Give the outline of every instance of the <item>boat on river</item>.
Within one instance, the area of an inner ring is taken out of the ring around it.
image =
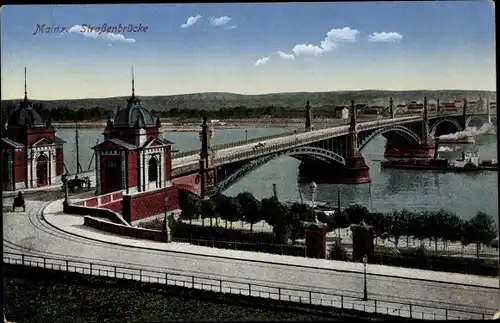
[[[486,160],[480,161],[478,152],[470,152],[468,153],[462,152],[462,158],[457,160],[441,159],[433,158],[435,159],[416,159],[394,160],[381,161],[381,168],[400,169],[411,169],[434,170],[460,172],[469,172],[492,171],[498,171],[498,164],[496,160]]]

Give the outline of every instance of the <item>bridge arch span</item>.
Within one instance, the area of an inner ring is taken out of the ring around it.
[[[396,134],[404,139],[409,143],[415,145],[420,145],[421,141],[419,137],[416,133],[409,129],[403,126],[397,125],[393,125],[395,126],[390,126],[381,128],[373,132],[367,137],[363,139],[359,147],[360,150],[362,150],[366,147],[369,142],[379,135],[382,135],[386,133],[392,133]]]
[[[482,127],[485,123],[485,122],[481,117],[473,115],[474,116],[469,116],[466,121],[466,128],[470,127],[474,127],[478,128]]]
[[[464,130],[460,124],[456,121],[452,119],[448,118],[444,118],[434,123],[430,129],[430,135],[435,137],[436,136],[437,136],[454,133],[459,132]],[[442,131],[438,131],[440,126],[444,126],[442,125],[448,125],[448,129]]]
[[[307,156],[312,157],[325,162],[334,162],[345,166],[345,158],[339,154],[325,149],[314,147],[306,146],[304,147],[299,147],[276,153],[258,158],[247,163],[227,177],[216,183],[216,192],[221,193],[247,175],[261,166],[274,159],[281,156],[292,156],[290,157]]]

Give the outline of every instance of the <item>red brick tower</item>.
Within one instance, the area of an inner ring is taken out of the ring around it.
[[[2,139],[2,180],[3,189],[8,190],[13,190],[59,184],[60,180],[58,177],[64,173],[64,162],[63,145],[65,141],[55,136],[56,131],[52,125],[50,120],[44,121],[40,115],[34,110],[32,103],[28,98],[27,91],[26,68],[25,69],[25,91],[24,100],[19,103],[18,107],[11,111],[5,126],[4,136]]]

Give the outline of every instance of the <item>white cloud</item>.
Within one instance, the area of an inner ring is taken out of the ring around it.
[[[379,33],[377,32],[373,32],[372,34],[367,37],[369,37],[369,41],[374,42],[397,42],[401,41],[403,37],[400,33],[396,32],[383,32]]]
[[[228,24],[228,23],[233,19],[227,16],[222,16],[217,18],[215,17],[210,17],[209,19],[211,27],[212,26],[220,26]]]
[[[227,30],[235,29],[237,26],[237,24],[233,25],[231,25],[224,28]]]
[[[202,16],[200,15],[195,15],[197,16],[192,16],[188,18],[186,23],[181,25],[181,28],[187,28],[192,26],[196,24],[201,20]]]
[[[327,34],[324,40],[319,45],[305,44],[299,44],[294,47],[293,51],[297,56],[302,55],[319,55],[325,52],[330,52],[337,48],[338,44],[344,42],[355,42],[356,38],[359,33],[358,29],[352,29],[348,27],[337,29],[331,29]]]
[[[269,57],[264,57],[259,59],[255,62],[254,66],[259,66],[263,65],[267,63],[271,60]]]
[[[82,35],[86,37],[97,39],[105,39],[113,42],[117,41],[119,42],[134,43],[137,41],[133,38],[126,38],[123,34],[114,33],[100,32],[99,30],[93,29],[92,30],[84,26],[79,25],[75,25],[62,33],[66,34],[73,33]]]
[[[324,52],[323,48],[320,47],[315,45],[309,44],[300,44],[295,46],[292,50],[297,56],[304,55],[313,55],[315,56],[320,54]]]
[[[285,60],[294,60],[295,58],[296,57],[292,54],[288,54],[284,52],[280,51],[277,52],[277,53],[280,57],[281,58]]]

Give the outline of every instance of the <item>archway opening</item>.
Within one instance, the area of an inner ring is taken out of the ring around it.
[[[40,186],[46,186],[48,183],[48,161],[47,157],[43,154],[37,158],[36,163],[36,167],[37,185]]]
[[[122,173],[120,160],[118,158],[114,158],[106,161],[103,168],[101,172],[101,176],[103,180],[102,183],[102,194],[110,193],[113,192],[118,191],[122,189]]]
[[[453,134],[462,131],[462,129],[455,124],[455,123],[450,120],[444,119],[436,124],[432,132],[431,130],[431,133],[433,133],[434,137],[440,137],[438,136]]]
[[[148,182],[150,185],[157,186],[158,184],[158,162],[157,158],[153,157],[151,157],[148,162]]]
[[[479,118],[474,117],[470,119],[470,120],[467,124],[467,128],[473,128],[480,129],[484,124],[483,120]]]

